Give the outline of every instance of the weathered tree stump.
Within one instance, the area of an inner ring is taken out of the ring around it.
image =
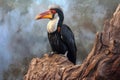
[[[92,50],[88,55],[86,59],[84,60],[82,64],[78,65],[74,65],[65,57],[61,55],[56,54],[52,55],[46,55],[43,57],[39,59],[40,58],[34,58],[31,62],[29,66],[28,72],[27,73],[24,78],[24,80],[120,80],[120,5],[119,5],[112,17],[111,19],[106,21],[104,25],[104,31],[96,34],[96,39]]]

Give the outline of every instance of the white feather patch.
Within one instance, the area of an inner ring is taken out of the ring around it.
[[[50,20],[47,25],[47,29],[48,33],[51,33],[57,30],[57,27],[59,19],[58,14],[57,17],[55,15],[54,19]]]

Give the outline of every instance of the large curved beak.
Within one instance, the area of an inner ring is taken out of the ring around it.
[[[37,15],[35,18],[36,20],[43,19],[51,19],[53,16],[52,12],[50,10],[48,11],[47,11]]]

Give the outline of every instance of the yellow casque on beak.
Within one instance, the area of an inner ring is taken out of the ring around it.
[[[50,10],[45,12],[44,12],[40,14],[35,17],[36,20],[43,19],[51,19],[53,16],[52,12]]]

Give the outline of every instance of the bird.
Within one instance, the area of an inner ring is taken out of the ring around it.
[[[48,10],[47,10],[44,12],[37,15],[36,15],[35,19],[37,20],[42,19],[49,19],[49,21],[47,25],[47,30],[49,42],[53,52],[55,52],[59,54],[63,54],[66,55],[69,60],[70,61],[74,64],[76,64],[76,55],[77,49],[76,47],[74,35],[72,31],[68,25],[64,24],[63,25],[64,17],[64,16],[62,8],[58,5],[53,5],[49,6]]]

